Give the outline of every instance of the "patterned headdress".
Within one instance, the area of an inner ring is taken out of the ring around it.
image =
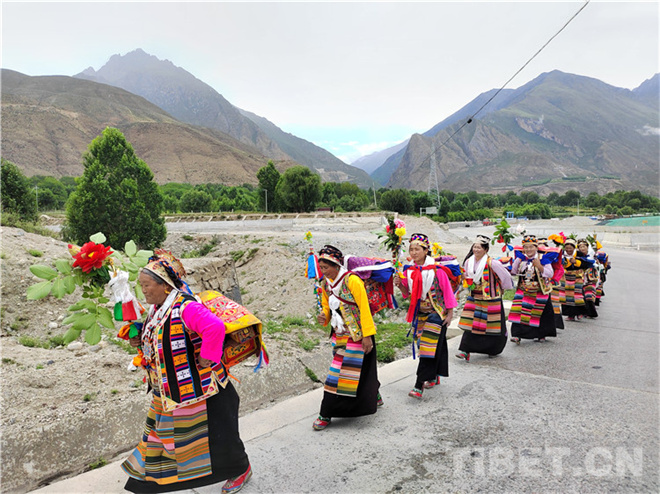
[[[156,249],[153,256],[149,259],[149,262],[144,269],[150,271],[171,286],[178,289],[177,284],[180,286],[184,283],[182,278],[186,276],[185,270],[180,260],[175,257],[172,253],[163,249]]]
[[[530,244],[533,245],[538,245],[538,243],[537,239],[535,235],[525,235],[522,241],[522,245]]]
[[[584,244],[588,246],[589,246],[589,242],[586,239],[582,238],[577,240],[577,245]]]
[[[344,261],[344,257],[341,251],[337,248],[331,245],[325,245],[319,252],[319,260],[326,260],[336,264],[343,267]]]
[[[478,236],[477,234],[473,243],[486,244],[490,243],[491,239],[490,237],[484,235],[478,234]]]
[[[540,245],[548,246],[548,238],[544,237],[540,237],[537,239],[537,243]]]
[[[421,246],[428,250],[429,248],[430,250],[430,244],[428,236],[419,233],[415,233],[411,235],[410,243],[409,241],[410,246],[416,244]]]
[[[577,245],[577,243],[575,239],[571,238],[567,238],[565,242],[565,245],[571,245],[574,247],[578,246]]]

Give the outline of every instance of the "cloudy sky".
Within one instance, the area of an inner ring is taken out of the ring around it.
[[[137,48],[182,67],[217,90],[233,104],[267,118],[286,131],[322,146],[346,161],[398,143],[416,132],[424,132],[466,104],[480,93],[502,85],[585,3],[579,0],[559,2],[317,2],[311,3],[247,2],[140,2],[2,2],[2,66],[30,75],[73,75],[88,67],[99,69],[114,54],[125,54]],[[592,0],[567,28],[507,87],[517,88],[543,72],[555,69],[596,78],[617,87],[635,88],[658,71],[659,11],[658,2],[611,2]]]

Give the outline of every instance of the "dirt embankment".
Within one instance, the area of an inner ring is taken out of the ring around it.
[[[25,295],[28,286],[38,281],[29,270],[31,264],[51,264],[55,259],[68,257],[66,243],[13,228],[3,227],[0,263],[2,279],[2,309],[0,326],[2,393],[2,492],[24,492],[51,478],[83,470],[100,459],[108,459],[131,448],[138,440],[149,401],[141,372],[126,369],[132,358],[109,330],[100,345],[75,344],[65,348],[57,339],[67,330],[62,324],[68,308],[80,295],[74,294],[61,300],[27,301]],[[304,239],[305,230],[312,229],[315,250],[327,243],[335,244],[347,254],[389,257],[389,253],[382,249],[374,232],[381,229],[381,218],[375,217],[327,222],[316,220],[283,228],[253,228],[246,222],[232,231],[210,232],[170,233],[164,246],[179,257],[213,243],[207,257],[233,258],[243,303],[269,326],[265,338],[272,366],[258,373],[251,372],[254,361],[231,370],[241,382],[236,384],[242,399],[241,414],[320,385],[309,376],[324,378],[329,362],[330,346],[325,334],[314,327],[315,300],[311,281],[304,277],[305,259],[310,246]],[[425,218],[405,218],[409,232],[425,232],[457,254],[463,256],[468,248],[464,241]],[[296,317],[297,325],[286,329],[286,317]],[[400,314],[391,314],[392,319],[403,320]]]

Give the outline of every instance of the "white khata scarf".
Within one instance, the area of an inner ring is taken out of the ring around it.
[[[328,301],[329,308],[331,309],[331,326],[337,330],[343,330],[344,326],[344,322],[339,309],[340,305],[340,300],[337,298],[340,292],[343,279],[347,274],[348,272],[344,267],[340,267],[336,280],[332,284],[328,278],[327,285],[330,289]]]
[[[484,255],[478,263],[477,265],[476,260],[474,254],[468,259],[466,269],[465,277],[473,280],[476,286],[481,283],[482,275],[488,259],[488,255],[484,253]]]

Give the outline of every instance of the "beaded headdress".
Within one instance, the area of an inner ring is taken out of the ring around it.
[[[150,257],[147,265],[144,269],[152,272],[172,287],[177,288],[177,284],[176,281],[178,281],[180,286],[183,283],[182,278],[186,276],[185,270],[180,260],[175,257],[172,253],[163,249],[156,249],[154,252],[154,256]]]
[[[411,246],[415,244],[419,245],[423,247],[428,250],[429,248],[430,250],[430,244],[428,236],[423,234],[417,233],[411,234],[411,238],[409,243]]]
[[[528,244],[534,245],[538,245],[537,239],[535,235],[527,235],[523,237],[522,243],[523,245]]]
[[[342,252],[337,248],[331,245],[325,245],[319,252],[319,260],[326,260],[336,264],[343,267],[344,261],[344,257]]]

